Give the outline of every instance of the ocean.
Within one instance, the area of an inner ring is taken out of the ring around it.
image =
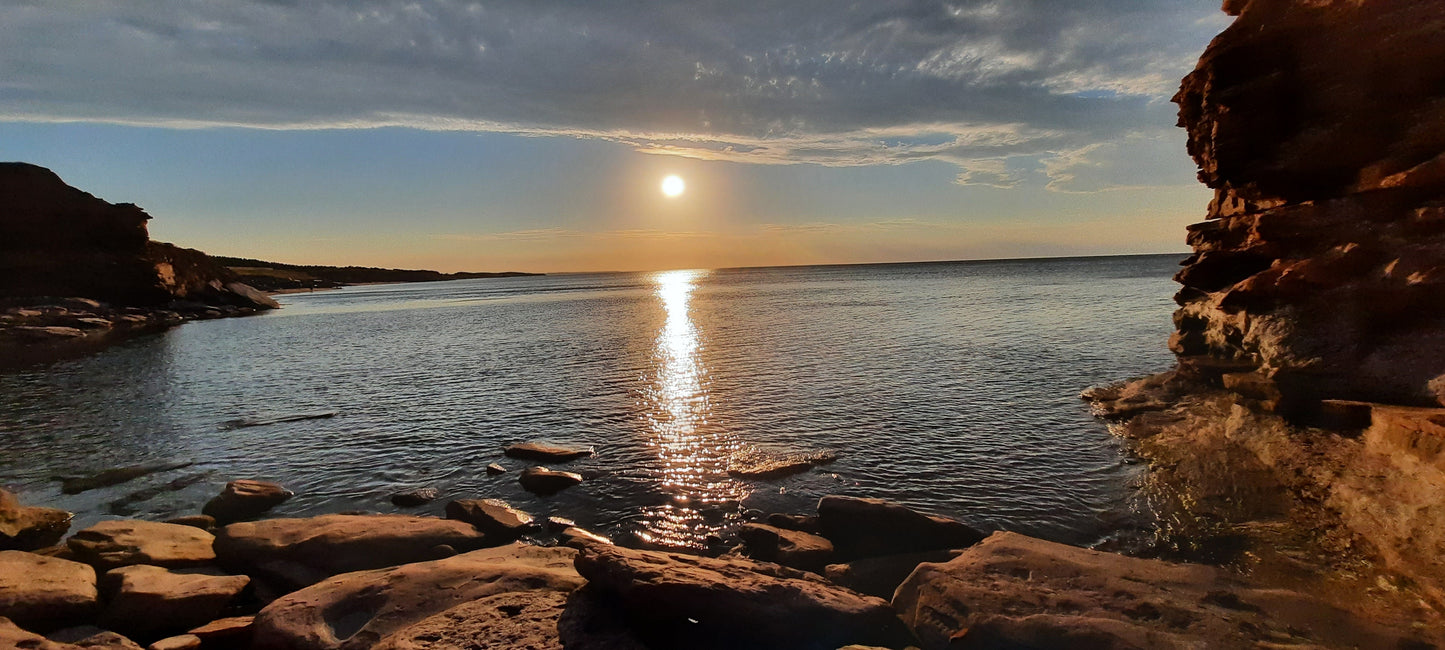
[[[117,516],[157,519],[193,513],[230,478],[277,480],[297,493],[273,517],[359,511],[435,514],[452,498],[501,498],[537,516],[560,515],[598,532],[661,546],[702,548],[757,512],[810,512],[821,495],[876,496],[989,529],[1007,529],[1074,544],[1091,544],[1142,524],[1132,487],[1141,470],[1077,396],[1085,387],[1166,369],[1177,255],[583,274],[365,286],[279,297],[284,309],[252,317],[197,322],[126,341],[94,355],[0,372],[0,484],[20,492],[24,502],[76,511],[77,527]],[[530,440],[594,447],[594,456],[553,466],[585,475],[584,483],[546,498],[523,491],[515,477],[529,463],[502,457],[503,445]],[[725,470],[734,454],[791,454],[824,451],[836,454],[835,462],[774,481],[732,478]],[[183,466],[82,494],[63,495],[56,478],[156,462]],[[416,487],[435,487],[443,498],[425,506],[398,509],[388,496]],[[285,421],[289,416],[326,413],[334,417]],[[489,463],[501,463],[509,473],[488,476]]]

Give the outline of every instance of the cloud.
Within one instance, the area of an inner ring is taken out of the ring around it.
[[[959,182],[1015,187],[1046,159],[1097,145],[1163,137],[1174,121],[1167,97],[1219,24],[1215,7],[1192,0],[960,0],[955,2],[881,0],[843,5],[830,0],[722,0],[707,3],[631,0],[599,2],[312,0],[92,0],[81,2],[10,0],[0,10],[0,114],[24,121],[99,121],[187,128],[222,125],[285,129],[408,127],[606,139],[649,153],[767,164],[876,165],[935,159],[959,166]]]

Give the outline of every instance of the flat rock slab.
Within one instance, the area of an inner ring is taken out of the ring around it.
[[[242,639],[249,639],[254,623],[254,616],[240,616],[217,619],[189,631],[190,635],[196,636],[209,643],[220,645],[232,644],[243,647],[250,644],[241,642]]]
[[[469,551],[488,545],[486,537],[468,523],[437,518],[396,515],[326,515],[312,518],[276,519],[230,524],[216,536],[215,548],[220,565],[274,582],[287,589],[300,588],[336,574],[431,560],[461,551]]]
[[[584,582],[572,566],[576,551],[565,548],[551,548],[515,544],[476,551],[437,561],[414,563],[387,569],[341,574],[276,600],[256,615],[253,647],[301,650],[358,650],[372,647],[390,635],[461,604],[502,593],[539,591],[571,592]]]
[[[514,540],[535,526],[533,516],[497,499],[466,499],[449,502],[445,508],[446,518],[469,523],[486,535],[499,539]]]
[[[536,442],[527,442],[510,445],[504,449],[504,455],[514,458],[547,462],[564,462],[593,455],[593,448],[580,448],[559,446]]]
[[[203,641],[200,637],[190,634],[186,634],[166,638],[156,641],[149,646],[147,650],[198,650],[203,647]]]
[[[376,646],[376,650],[470,650],[476,648],[503,648],[521,650],[563,650],[556,625],[565,607],[568,594],[556,591],[527,591],[503,593],[460,605],[425,619],[391,635]]]
[[[0,550],[14,550],[29,551],[58,544],[68,530],[73,516],[71,512],[50,508],[22,506],[15,494],[0,488]]]
[[[1250,589],[1215,568],[1133,558],[1049,542],[1001,531],[944,564],[921,564],[898,589],[892,603],[925,648],[1152,648],[1249,647],[1286,640],[1291,644],[1331,647],[1410,648],[1398,636],[1302,593],[1279,590]]]
[[[212,547],[215,537],[207,531],[191,526],[136,520],[115,520],[102,522],[74,534],[67,543],[77,559],[92,565],[102,571],[121,566],[143,564],[177,568],[199,566],[212,563],[217,559]]]
[[[246,587],[251,580],[245,576],[222,575],[212,571],[173,571],[149,565],[134,565],[110,570],[100,580],[101,591],[105,594],[108,604],[101,617],[101,623],[108,628],[138,635],[150,635],[157,632],[180,632],[206,623],[216,618]]]
[[[825,451],[785,454],[775,454],[757,451],[736,454],[729,459],[728,474],[736,478],[767,480],[781,478],[806,471],[815,466],[830,463],[836,460],[836,454]]]
[[[240,479],[228,482],[220,494],[208,501],[202,509],[202,513],[215,519],[217,523],[222,525],[256,518],[293,497],[293,492],[276,483],[256,480]]]
[[[849,643],[868,643],[901,647],[909,644],[912,638],[884,600],[855,593],[831,584],[816,575],[772,564],[739,558],[713,558],[640,550],[594,543],[583,544],[576,562],[577,569],[589,582],[589,588],[612,594],[637,624],[633,627],[653,646],[664,647],[721,648],[725,647],[834,649]]]
[[[739,527],[738,534],[743,541],[749,557],[799,569],[821,573],[834,555],[833,545],[827,539],[805,532],[780,528],[763,524],[748,523]]]
[[[973,545],[984,538],[985,534],[960,522],[917,512],[900,505],[878,499],[835,496],[824,496],[818,503],[818,524],[822,535],[832,541],[840,559],[894,555],[940,549],[960,549]]]
[[[94,616],[98,608],[98,595],[95,570],[86,564],[19,551],[0,551],[0,616],[31,629],[46,630],[87,622]]]
[[[554,470],[544,467],[531,467],[522,471],[519,475],[519,482],[524,489],[540,495],[550,495],[583,482],[583,477],[577,473]]]

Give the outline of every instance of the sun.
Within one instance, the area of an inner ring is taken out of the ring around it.
[[[683,179],[676,175],[669,175],[662,180],[661,186],[661,190],[663,194],[669,197],[676,197],[684,193],[686,187]]]

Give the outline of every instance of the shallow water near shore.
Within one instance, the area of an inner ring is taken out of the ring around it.
[[[1090,544],[1139,523],[1127,486],[1139,471],[1077,395],[1083,388],[1165,368],[1176,255],[1102,258],[566,275],[355,287],[279,297],[284,309],[254,317],[189,323],[163,333],[131,339],[98,354],[0,373],[0,484],[19,491],[26,502],[75,510],[79,527],[112,516],[159,518],[195,512],[230,478],[277,480],[298,493],[272,516],[350,511],[437,513],[448,498],[499,497],[537,515],[563,515],[588,528],[657,544],[700,548],[741,521],[746,510],[808,512],[823,494],[873,495],[972,523],[1078,544]],[[533,463],[501,458],[501,446],[530,439],[595,447],[596,456],[553,466],[585,474],[585,483],[550,497],[531,496],[516,483],[516,471]],[[836,451],[836,462],[776,481],[735,479],[726,475],[727,459],[737,452],[790,453]],[[54,477],[92,474],[108,468],[164,462],[190,465],[75,495],[64,495]],[[438,488],[444,498],[420,508],[394,508],[388,495],[424,485]],[[512,470],[497,477],[484,471],[494,461]]]

